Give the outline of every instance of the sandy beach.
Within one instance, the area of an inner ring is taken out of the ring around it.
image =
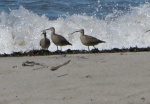
[[[150,98],[149,100],[150,92],[150,52],[140,52],[134,53],[126,52],[124,53],[110,53],[88,54],[82,54],[66,55],[65,57],[61,55],[38,56],[26,57],[1,57],[0,60],[0,104],[150,104]],[[62,64],[68,61],[69,59],[70,62],[54,71],[50,71],[51,68]],[[28,64],[22,64],[28,61]]]

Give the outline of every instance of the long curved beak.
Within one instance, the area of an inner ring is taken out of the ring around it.
[[[73,31],[75,32],[71,33],[71,35],[77,32],[81,32],[79,31]]]
[[[40,32],[44,32],[51,29],[49,28],[47,29],[45,29]]]
[[[45,31],[50,30],[50,28],[46,29],[45,30]]]
[[[150,30],[147,30],[145,33],[149,32]]]

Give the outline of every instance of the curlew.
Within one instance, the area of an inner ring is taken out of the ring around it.
[[[62,50],[62,46],[71,45],[73,45],[67,41],[64,37],[55,33],[55,28],[53,27],[50,28],[44,30],[46,31],[47,30],[51,30],[51,39],[53,43],[57,46],[57,52],[58,50],[58,46],[61,46],[61,50]]]
[[[40,34],[45,36],[40,40],[40,45],[42,48],[43,49],[49,50],[48,49],[50,45],[50,41],[46,36],[46,31],[41,31],[44,33]]]
[[[95,45],[96,45],[100,43],[106,43],[106,42],[98,39],[94,37],[87,35],[84,34],[84,29],[79,29],[81,30],[76,31],[70,34],[73,34],[77,32],[80,32],[81,36],[80,34],[80,39],[83,45],[88,46],[88,52],[90,50],[89,47],[89,46],[93,46],[96,50]]]

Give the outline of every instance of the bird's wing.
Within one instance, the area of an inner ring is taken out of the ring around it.
[[[50,44],[50,41],[47,37],[46,40],[47,44]]]
[[[42,46],[42,43],[43,39],[41,39],[40,42],[40,46]]]
[[[62,44],[63,45],[67,45],[65,44],[72,45],[72,44],[67,41],[63,36],[56,34],[57,37]]]
[[[56,34],[60,40],[66,40],[63,36]]]
[[[86,35],[85,35],[88,40],[92,42],[106,43],[105,42],[105,41],[100,40],[92,36]]]
[[[87,37],[85,38],[89,40],[90,41],[94,41],[99,39],[96,38],[88,35],[84,35]]]
[[[57,39],[58,37],[59,39],[62,43],[65,42],[65,43],[68,42],[69,43],[63,36],[56,34],[57,35]]]

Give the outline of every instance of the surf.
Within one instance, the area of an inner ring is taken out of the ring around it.
[[[20,8],[15,10],[10,10],[10,12],[8,13],[4,11],[0,13],[0,54],[10,54],[14,52],[27,52],[31,50],[40,50],[41,48],[39,44],[40,40],[41,38],[42,40],[41,31],[44,29],[52,27],[55,27],[56,31],[56,33],[60,34],[66,38],[71,44],[72,42],[72,46],[67,46],[63,47],[63,50],[71,49],[72,50],[87,50],[87,47],[83,45],[82,44],[80,40],[80,35],[79,34],[69,35],[74,31],[79,29],[83,29],[85,30],[85,34],[90,35],[99,39],[106,41],[106,43],[97,45],[96,47],[100,50],[116,48],[128,48],[137,46],[138,47],[148,47],[150,44],[150,32],[146,33],[144,32],[150,29],[150,3],[146,3],[136,7],[131,7],[129,12],[127,13],[122,13],[122,11],[120,11],[114,10],[114,12],[107,15],[106,16],[105,18],[101,19],[95,16],[96,15],[90,16],[89,16],[83,13],[84,14],[79,14],[67,15],[59,16],[56,20],[52,20],[45,16],[45,14],[41,15],[39,15],[33,12],[28,10],[22,6],[18,7]],[[56,50],[56,46],[52,43],[49,48],[48,50],[50,51],[54,51]],[[50,38],[50,31],[48,31],[47,34],[47,38],[49,38],[51,42],[52,42]]]

